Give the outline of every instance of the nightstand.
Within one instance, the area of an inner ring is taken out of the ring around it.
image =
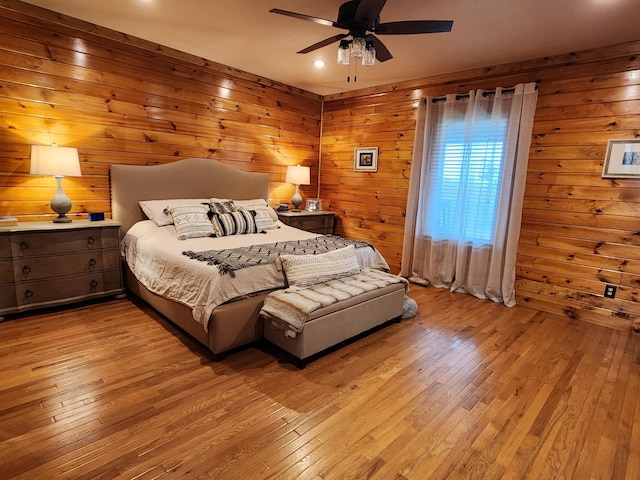
[[[327,211],[300,211],[298,212],[278,212],[278,217],[284,224],[304,230],[315,233],[330,235],[334,233],[334,229],[335,213]]]
[[[25,222],[16,226],[0,227],[0,321],[3,315],[21,312],[38,308],[62,305],[89,299],[108,296],[124,297],[120,253],[120,223],[110,220],[93,222],[78,220],[65,224],[56,224],[52,222]]]

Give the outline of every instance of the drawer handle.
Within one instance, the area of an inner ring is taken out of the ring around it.
[[[20,248],[23,250],[27,250],[29,247],[29,246],[28,242],[24,241],[23,240],[20,244]]]
[[[25,297],[27,298],[31,298],[34,294],[34,292],[28,289],[28,290],[25,291]]]
[[[87,241],[87,245],[90,247],[94,245],[95,241],[96,240],[92,237],[88,237]]]
[[[95,289],[97,287],[98,283],[95,279],[91,281],[90,285],[92,289]]]
[[[90,267],[94,267],[95,266],[97,262],[96,259],[92,258],[89,261],[89,265]]]
[[[31,268],[29,266],[25,265],[22,270],[23,274],[27,275],[28,274],[31,272]]]

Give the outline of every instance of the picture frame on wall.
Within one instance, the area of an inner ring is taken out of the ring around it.
[[[378,147],[369,147],[367,148],[356,148],[354,154],[354,170],[357,171],[373,172],[377,172],[378,164]]]
[[[602,178],[640,178],[640,140],[636,139],[630,139],[626,140],[609,140],[607,147],[603,169]]]

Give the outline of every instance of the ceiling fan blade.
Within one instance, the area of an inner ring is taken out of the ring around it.
[[[383,42],[373,35],[370,34],[366,37],[371,40],[376,51],[376,58],[379,62],[383,62],[392,59],[393,57],[391,53],[383,43]]]
[[[376,34],[383,35],[421,34],[428,33],[439,33],[450,32],[454,21],[424,20],[422,21],[402,21],[383,23],[377,25],[374,30]]]
[[[348,29],[348,27],[333,21],[321,18],[289,11],[274,8],[270,10],[270,13],[274,13],[291,17],[303,20],[311,21],[318,24],[335,27]]]
[[[343,39],[349,35],[347,34],[339,34],[314,44],[304,49],[297,52],[298,53],[303,54],[311,52],[323,47],[331,44]]]
[[[374,26],[387,0],[360,0],[355,13],[355,20],[365,24],[368,29]]]

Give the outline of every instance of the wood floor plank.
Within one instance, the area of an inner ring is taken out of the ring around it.
[[[510,308],[462,294],[414,286],[409,293],[421,307],[416,317],[391,325],[323,357],[299,371],[272,347],[248,348],[217,362],[200,346],[138,300],[102,302],[19,317],[0,324],[0,479],[134,479],[213,478],[217,480],[256,479],[403,479],[408,480],[605,478],[615,480],[640,478],[640,336],[630,331],[619,331],[517,306]]]

